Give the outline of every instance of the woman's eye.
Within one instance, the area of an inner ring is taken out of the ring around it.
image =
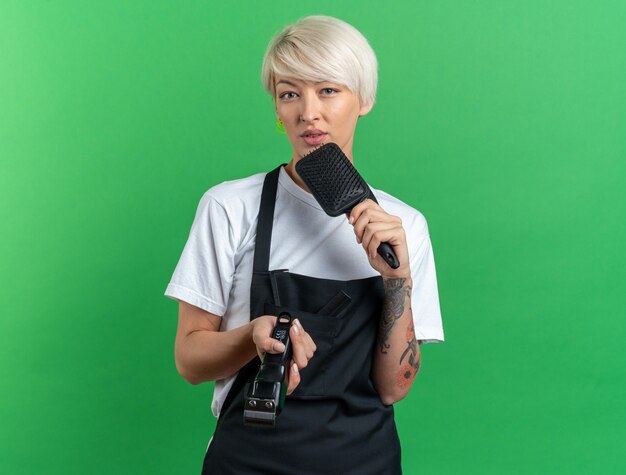
[[[288,100],[293,98],[297,95],[295,93],[291,92],[287,92],[280,94],[279,98]]]
[[[322,90],[325,95],[331,95],[335,93],[336,91],[335,89],[331,88],[325,88]]]

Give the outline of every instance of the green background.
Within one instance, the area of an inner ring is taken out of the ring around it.
[[[184,246],[199,198],[211,185],[267,170],[290,158],[289,142],[275,132],[273,105],[259,81],[261,59],[271,35],[306,14],[331,14],[352,23],[368,37],[380,60],[378,105],[358,124],[355,163],[373,186],[387,190],[422,211],[428,220],[435,254],[446,343],[423,346],[423,369],[409,396],[396,405],[405,473],[464,474],[541,473],[626,473],[624,442],[626,438],[624,337],[626,210],[626,2],[616,1],[319,1],[308,7],[305,2],[24,1],[0,0],[0,472],[4,474],[198,474],[214,421],[210,413],[211,385],[190,386],[177,374],[172,356],[178,305],[162,295]]]

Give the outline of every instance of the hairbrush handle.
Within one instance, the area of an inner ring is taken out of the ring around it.
[[[393,270],[399,268],[399,262],[391,246],[386,242],[382,242],[379,246],[377,250],[378,253]]]

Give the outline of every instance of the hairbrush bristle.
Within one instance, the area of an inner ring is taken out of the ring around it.
[[[339,146],[333,143],[326,143],[314,149],[296,163],[296,170],[313,195],[328,215],[337,216],[349,211],[357,204],[370,196],[370,190]]]
[[[323,143],[319,145],[314,147],[313,150],[310,151],[300,157],[301,159],[306,157],[310,155],[318,150],[323,147],[327,143]]]

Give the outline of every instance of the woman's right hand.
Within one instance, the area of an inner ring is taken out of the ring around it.
[[[316,345],[310,336],[302,327],[300,321],[296,318],[293,322],[290,331],[290,338],[292,346],[292,359],[289,372],[287,394],[291,394],[299,384],[300,380],[300,370],[305,368],[316,350]],[[271,338],[271,334],[276,324],[276,316],[265,315],[256,318],[251,322],[253,326],[252,337],[259,357],[261,360],[266,353],[278,354],[284,351],[284,345],[278,340]]]

